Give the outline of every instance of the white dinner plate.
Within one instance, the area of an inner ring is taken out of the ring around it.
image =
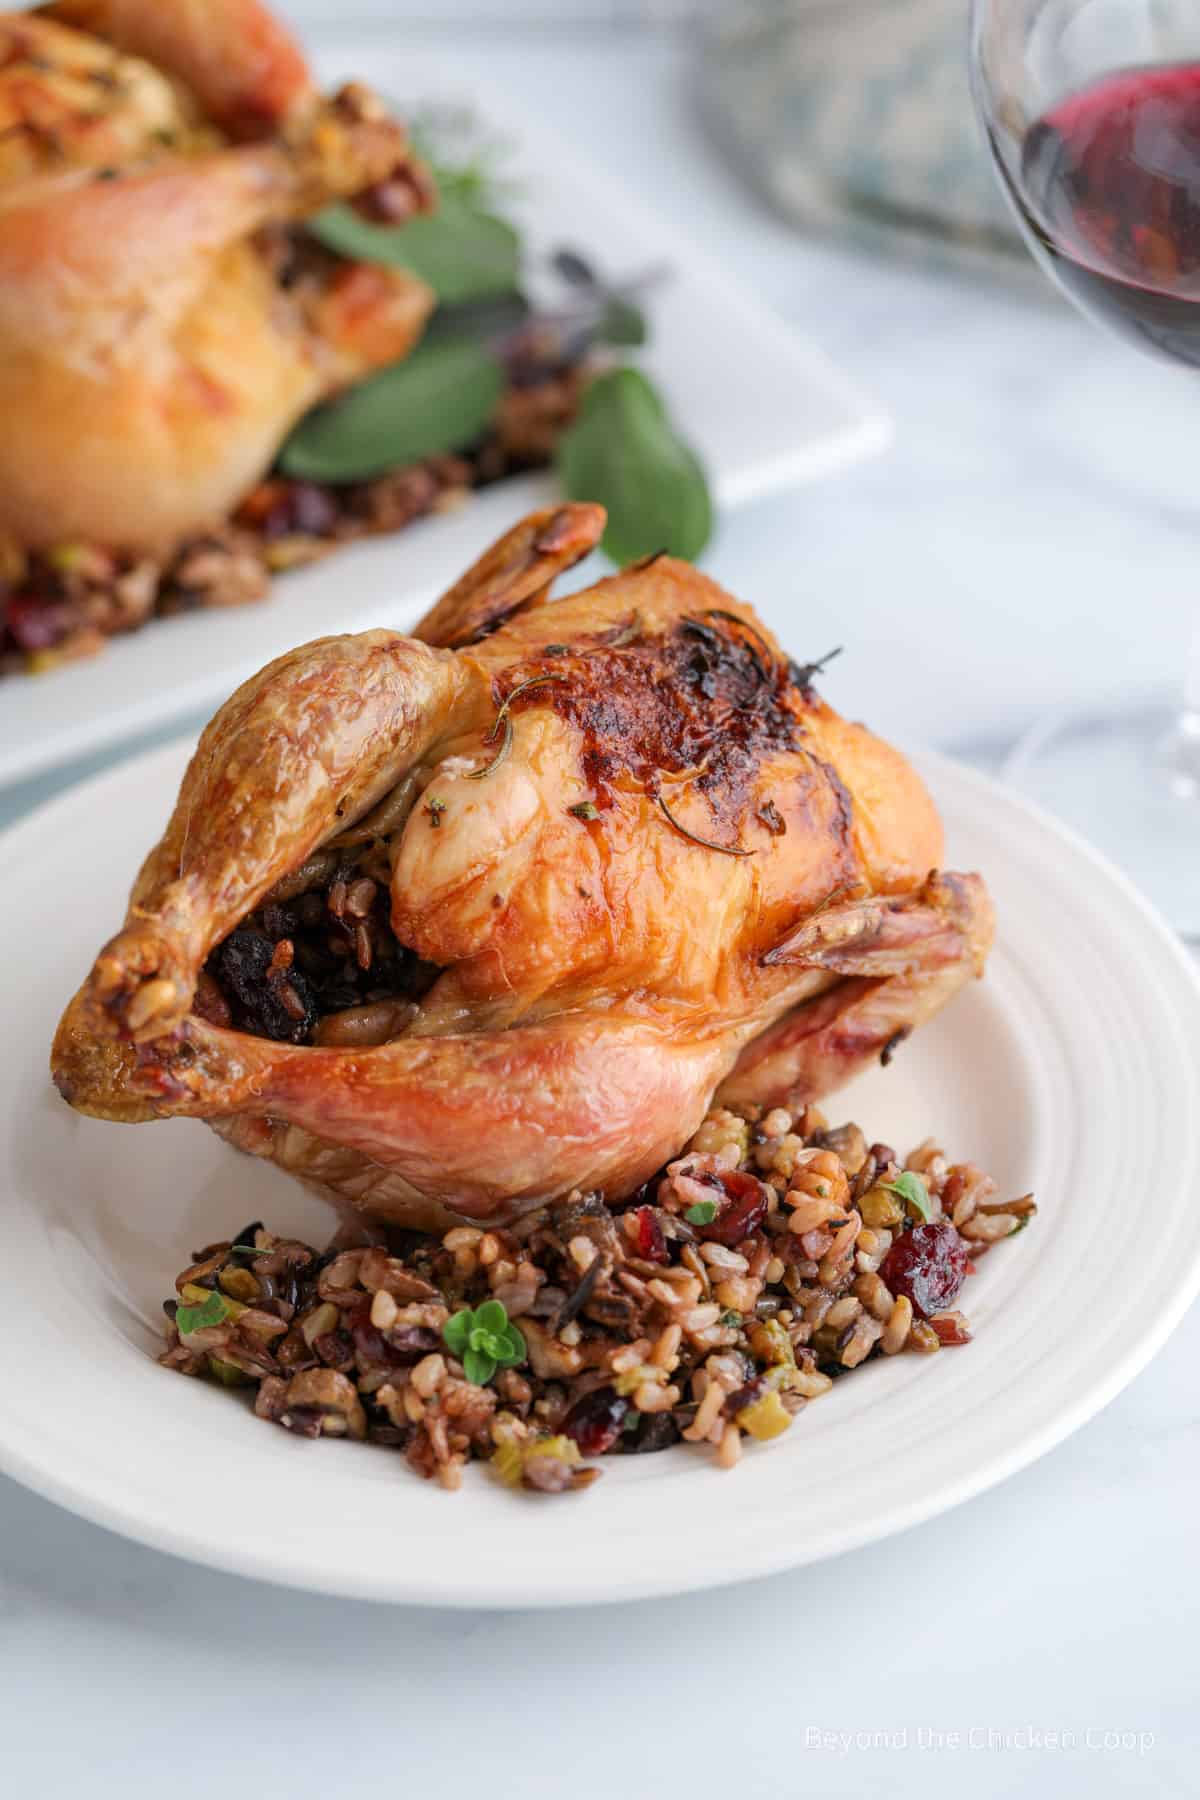
[[[423,101],[465,101],[490,131],[512,140],[517,190],[507,210],[520,219],[533,266],[555,247],[577,248],[611,276],[664,267],[670,275],[649,301],[652,343],[640,360],[656,379],[678,424],[705,460],[719,507],[729,508],[847,465],[887,445],[890,423],[822,353],[799,337],[701,248],[567,143],[493,90],[471,89],[452,66],[374,43],[316,60],[330,84],[357,72],[410,110]],[[349,546],[327,560],[278,578],[264,603],[154,622],[140,632],[111,642],[99,656],[40,677],[5,677],[0,685],[0,786],[219,702],[240,680],[284,650],[324,632],[411,624],[492,538],[557,492],[551,476],[529,474],[482,491],[460,510],[420,522],[401,533]]]
[[[611,1601],[709,1586],[830,1556],[925,1519],[1014,1473],[1082,1424],[1138,1373],[1200,1287],[1197,1120],[1200,1115],[1200,983],[1184,952],[1123,877],[1048,818],[986,779],[940,759],[920,758],[947,821],[951,866],[985,870],[998,906],[1001,934],[986,978],[827,1109],[906,1149],[933,1132],[955,1156],[983,1162],[1008,1196],[1035,1189],[1041,1208],[1032,1228],[985,1259],[961,1299],[977,1334],[969,1347],[873,1363],[840,1383],[775,1443],[753,1446],[730,1475],[693,1447],[604,1462],[602,1479],[585,1493],[555,1497],[510,1492],[476,1466],[453,1496],[413,1475],[402,1458],[378,1447],[300,1440],[255,1419],[241,1396],[160,1370],[161,1305],[190,1249],[262,1216],[273,1229],[322,1240],[334,1221],[322,1204],[273,1168],[236,1154],[195,1121],[128,1127],[79,1118],[56,1096],[45,1070],[59,1010],[121,915],[129,877],[168,812],[188,749],[177,743],[72,790],[6,836],[0,938],[9,945],[7,1028],[0,1043],[3,1304],[0,1314],[0,1467],[55,1501],[141,1541],[213,1565],[318,1591],[462,1607]]]

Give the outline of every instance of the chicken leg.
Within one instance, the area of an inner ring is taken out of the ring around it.
[[[798,1108],[835,1090],[877,1057],[888,1059],[895,1046],[942,1007],[970,975],[981,975],[994,933],[994,913],[980,877],[932,874],[918,894],[885,901],[873,899],[829,910],[808,921],[763,960],[775,965],[793,964],[832,971],[842,978],[820,995],[792,1007],[747,1045],[717,1093],[724,1105]]]

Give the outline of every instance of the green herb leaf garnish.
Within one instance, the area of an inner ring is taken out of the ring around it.
[[[634,348],[643,346],[649,337],[645,316],[641,309],[629,300],[615,294],[610,296],[597,328],[597,337],[603,342],[612,346]]]
[[[493,1298],[485,1301],[477,1309],[463,1308],[449,1319],[443,1329],[443,1338],[451,1352],[461,1360],[468,1380],[477,1386],[489,1382],[498,1367],[510,1367],[524,1361],[527,1353],[523,1335],[509,1319],[503,1303]]]
[[[572,805],[567,809],[570,814],[582,821],[595,821],[599,816],[598,808],[592,801],[583,801]]]
[[[707,544],[713,525],[712,505],[704,472],[693,452],[674,432],[658,394],[642,373],[625,367],[599,376],[586,390],[578,419],[558,444],[557,469],[569,499],[601,502],[609,512],[602,547],[615,562],[624,564],[663,550],[693,561]]]
[[[233,1313],[233,1308],[220,1293],[214,1290],[204,1303],[196,1305],[182,1305],[178,1307],[175,1316],[175,1323],[181,1335],[216,1326],[224,1322]]]
[[[500,361],[485,347],[465,340],[423,344],[407,359],[352,387],[344,396],[305,415],[285,443],[278,460],[285,474],[334,484],[369,479],[385,471],[464,447],[480,436],[494,415],[505,380]]]
[[[717,1215],[718,1207],[716,1201],[704,1200],[694,1204],[685,1211],[684,1216],[689,1223],[699,1226],[705,1226],[711,1223]]]
[[[920,1175],[912,1171],[904,1171],[892,1182],[881,1184],[887,1192],[892,1193],[926,1222],[932,1221],[933,1212],[927,1188]]]
[[[520,241],[514,227],[460,194],[442,192],[436,213],[414,217],[398,226],[374,224],[360,217],[350,206],[339,203],[326,208],[307,222],[307,228],[325,247],[351,259],[404,268],[426,282],[434,290],[442,304],[454,305],[513,293],[519,281]]]
[[[254,1384],[254,1378],[233,1364],[211,1355],[208,1358],[208,1371],[215,1380],[228,1387],[242,1387]]]

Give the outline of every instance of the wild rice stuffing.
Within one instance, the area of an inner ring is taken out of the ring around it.
[[[318,1250],[253,1225],[197,1253],[168,1302],[166,1367],[236,1386],[254,1385],[256,1414],[302,1437],[346,1436],[399,1449],[416,1472],[456,1489],[468,1459],[484,1459],[502,1482],[547,1493],[581,1488],[601,1473],[584,1458],[658,1451],[681,1440],[709,1446],[720,1468],[736,1465],[746,1441],[776,1438],[841,1376],[878,1356],[933,1353],[971,1341],[966,1318],[953,1304],[980,1257],[1027,1226],[1036,1210],[1031,1196],[998,1204],[993,1181],[973,1164],[951,1164],[931,1139],[900,1164],[889,1145],[869,1142],[855,1123],[832,1129],[811,1106],[803,1113],[712,1110],[685,1153],[620,1209],[579,1193],[502,1231],[459,1226],[441,1237],[401,1232],[388,1245]]]

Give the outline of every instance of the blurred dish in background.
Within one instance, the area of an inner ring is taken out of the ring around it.
[[[644,375],[618,362],[649,335],[639,300],[667,272],[659,266],[614,284],[573,246],[552,257],[555,290],[537,306],[497,165],[507,147],[479,135],[476,120],[438,122],[425,107],[412,139],[380,99],[354,79],[322,98],[299,47],[262,0],[221,0],[200,11],[173,0],[63,0],[36,13],[0,13],[0,403],[10,430],[0,442],[0,675],[49,673],[166,614],[238,606],[264,597],[271,577],[364,536],[395,531],[510,473],[553,462],[568,494],[608,505],[606,549],[627,561],[662,548],[695,558],[708,540],[713,515],[704,471]]]
[[[646,208],[637,193],[614,181],[523,107],[506,101],[484,64],[445,63],[400,44],[347,40],[318,60],[321,83],[332,86],[365,67],[409,119],[436,106],[472,117],[484,133],[513,147],[504,209],[525,250],[524,271],[550,271],[555,250],[579,243],[598,270],[636,273],[666,267],[671,276],[652,292],[653,334],[637,361],[664,399],[679,432],[703,462],[718,512],[847,466],[887,445],[890,423],[847,377],[678,229]],[[303,638],[379,624],[403,630],[470,558],[475,543],[562,491],[545,473],[523,472],[472,493],[469,503],[411,523],[398,537],[364,537],[280,580],[266,604],[228,607],[217,618],[198,610],[121,638],[103,656],[74,662],[45,679],[0,681],[0,785],[214,704],[251,671]],[[712,377],[714,345],[737,346],[728,379]],[[539,311],[568,285],[558,275],[534,295]]]
[[[964,60],[964,9],[959,0],[734,0],[714,5],[706,30],[702,89],[718,130],[778,207],[804,225],[926,247],[932,243],[963,258],[1004,259],[1015,265],[1020,240],[993,184],[972,110]]]

